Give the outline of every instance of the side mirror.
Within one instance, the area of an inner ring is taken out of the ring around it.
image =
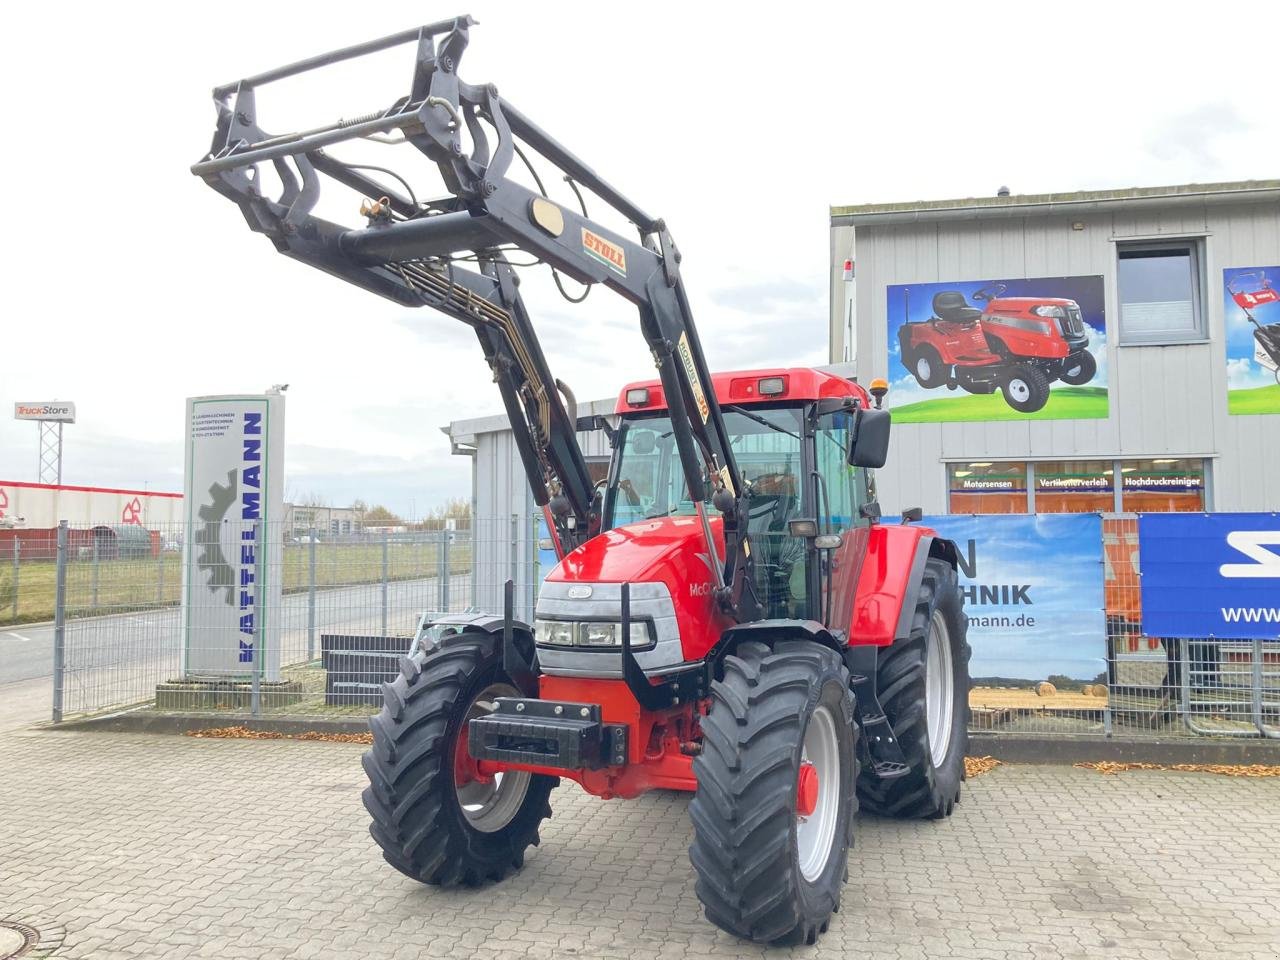
[[[891,414],[888,410],[878,409],[858,409],[855,426],[846,461],[852,466],[870,468],[878,468],[883,467],[887,459],[891,420]]]

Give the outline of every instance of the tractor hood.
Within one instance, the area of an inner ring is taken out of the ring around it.
[[[596,536],[568,554],[547,576],[546,580],[591,583],[665,581],[673,594],[694,592],[709,595],[715,576],[712,565],[716,560],[708,556],[699,519],[693,515],[652,519],[620,526]],[[724,549],[722,520],[712,516],[710,523],[718,552],[722,555]]]

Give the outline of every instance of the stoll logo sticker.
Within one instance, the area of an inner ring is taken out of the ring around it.
[[[626,262],[624,248],[602,237],[583,227],[581,231],[582,235],[582,244],[585,252],[594,259],[608,267],[621,276],[626,277]]]
[[[568,588],[567,595],[569,599],[587,599],[591,597],[593,593],[592,587],[588,585],[573,585]]]
[[[689,347],[687,333],[682,333],[677,344],[677,348],[690,385],[703,423],[707,423],[709,416],[709,407]]]

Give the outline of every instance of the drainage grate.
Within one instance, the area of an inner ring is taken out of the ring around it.
[[[35,960],[49,956],[62,945],[65,935],[64,929],[59,925],[46,923],[30,917],[9,916],[0,919],[0,960],[16,960],[20,958]]]

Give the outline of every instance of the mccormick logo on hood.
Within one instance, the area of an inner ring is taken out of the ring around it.
[[[621,247],[583,227],[582,232],[582,242],[584,250],[589,256],[605,265],[621,276],[626,276],[625,250]]]

